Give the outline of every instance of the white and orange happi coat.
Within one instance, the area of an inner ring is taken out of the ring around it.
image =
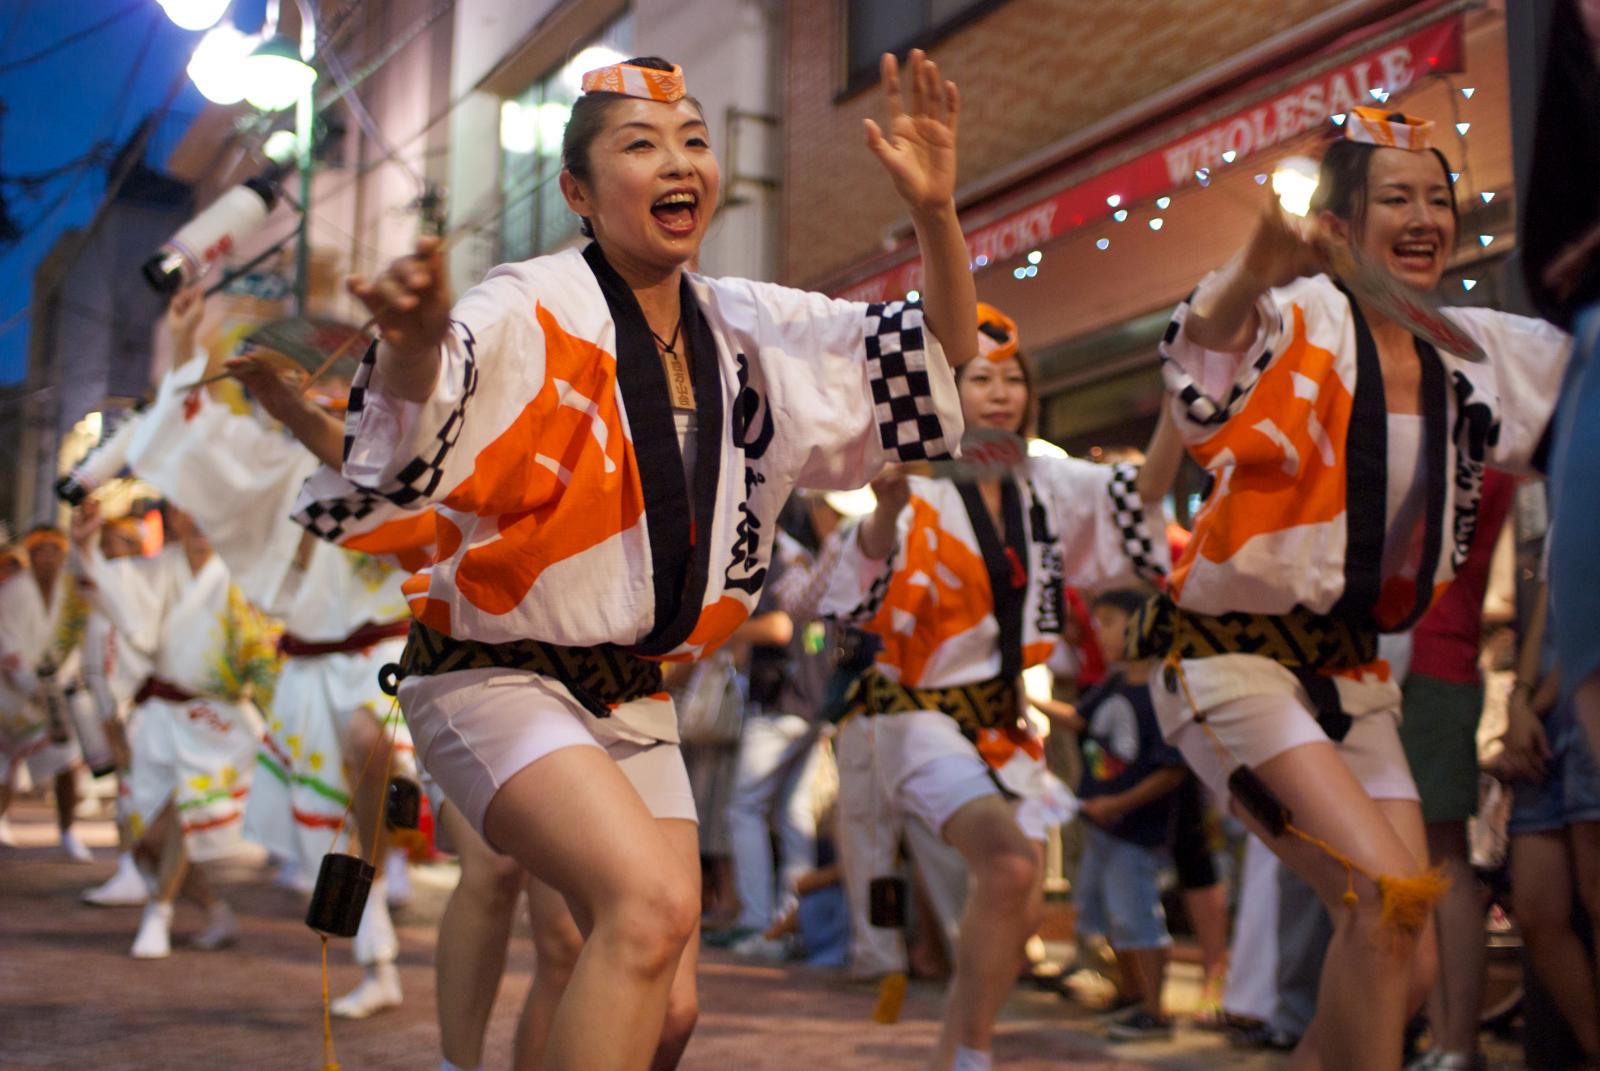
[[[531,639],[571,646],[618,644],[646,657],[686,661],[714,651],[752,611],[766,575],[781,508],[796,485],[826,489],[858,488],[890,460],[948,456],[963,431],[953,377],[916,304],[856,304],[758,282],[685,276],[682,333],[694,369],[695,425],[681,449],[662,366],[644,318],[627,286],[593,246],[499,267],[457,303],[433,397],[418,405],[384,394],[369,352],[352,388],[343,479],[325,470],[308,482],[297,514],[309,529],[331,539],[382,531],[393,516],[383,505],[435,509],[437,559],[406,583],[413,611],[423,623],[449,636],[491,642]],[[653,739],[676,740],[674,712],[663,693],[618,707],[617,721]]]
[[[1170,593],[1179,607],[1210,616],[1236,610],[1279,615],[1295,608],[1371,621],[1385,632],[1407,630],[1448,585],[1472,544],[1485,465],[1522,473],[1540,466],[1571,339],[1545,322],[1478,308],[1447,308],[1443,313],[1481,344],[1489,359],[1475,363],[1417,342],[1422,375],[1424,518],[1412,576],[1380,576],[1386,532],[1387,414],[1377,352],[1344,291],[1320,274],[1268,292],[1258,301],[1261,330],[1245,354],[1212,353],[1192,343],[1183,331],[1189,303],[1179,304],[1162,346],[1163,369],[1180,431],[1193,458],[1215,479],[1184,554],[1173,570]],[[1185,663],[1194,697],[1204,708],[1245,694],[1294,689],[1294,676],[1263,657],[1231,654]],[[1353,715],[1393,706],[1399,699],[1385,664],[1342,675],[1337,681],[1344,712]]]
[[[82,641],[88,610],[75,579],[62,569],[47,600],[31,570],[24,569],[0,584],[0,777],[9,778],[12,763],[26,760],[35,780],[51,778],[78,760],[75,743],[53,743],[44,693],[78,675]]]
[[[1003,531],[996,529],[975,487],[947,479],[911,478],[911,500],[899,516],[897,547],[884,561],[866,557],[852,531],[821,611],[874,632],[883,642],[875,666],[881,674],[911,688],[944,688],[982,683],[1047,661],[1063,641],[1066,585],[1102,588],[1164,577],[1169,560],[1161,504],[1145,505],[1136,490],[1137,469],[1127,465],[1100,465],[1066,457],[1033,456],[1002,486]],[[998,769],[1008,766],[1020,748],[1040,758],[1038,742],[1027,734],[983,730],[976,744],[982,756]],[[916,733],[906,732],[903,746],[910,756],[899,764],[906,771],[918,766]],[[882,720],[898,726],[922,715],[892,715]]]

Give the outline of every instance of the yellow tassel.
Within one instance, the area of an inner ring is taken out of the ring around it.
[[[878,987],[878,999],[872,1017],[875,1023],[889,1025],[897,1022],[901,1012],[907,989],[907,978],[904,973],[896,972],[884,976]]]
[[[1416,935],[1423,928],[1431,914],[1433,908],[1445,894],[1450,884],[1437,867],[1413,877],[1380,876],[1377,881],[1381,903],[1381,919],[1384,925],[1406,936]]]
[[[1347,887],[1341,899],[1345,906],[1353,908],[1358,904],[1358,898],[1355,886],[1355,872],[1353,866],[1346,865]]]

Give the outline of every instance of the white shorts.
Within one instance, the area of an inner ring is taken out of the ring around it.
[[[130,827],[137,837],[172,801],[183,831],[185,847],[191,859],[200,863],[229,854],[241,847],[243,816],[256,759],[261,723],[255,708],[247,703],[205,698],[178,703],[153,698],[140,705],[128,733],[132,759],[126,780]]]
[[[611,718],[597,719],[572,700],[560,686],[526,671],[485,668],[406,678],[400,684],[399,699],[412,733],[419,762],[481,836],[488,806],[499,789],[515,774],[552,752],[574,746],[599,747],[614,759],[655,818],[698,821],[685,764],[676,742],[649,739]]]
[[[1239,763],[1258,769],[1269,760],[1303,744],[1330,740],[1316,720],[1308,697],[1288,671],[1266,659],[1249,656],[1222,656],[1230,659],[1243,657],[1267,666],[1246,666],[1246,682],[1263,685],[1259,691],[1209,703],[1197,693],[1196,700],[1207,706],[1207,720],[1233,761],[1224,760],[1211,736],[1195,722],[1180,689],[1175,695],[1165,687],[1160,666],[1150,676],[1151,697],[1166,740],[1181,751],[1187,763],[1220,800],[1228,798],[1227,778]],[[1397,732],[1400,718],[1398,688],[1392,688],[1393,702],[1382,702],[1383,690],[1368,682],[1357,697],[1368,699],[1367,709],[1343,707],[1354,715],[1347,735],[1335,745],[1339,754],[1371,799],[1420,800]],[[1199,686],[1215,694],[1227,689],[1216,668]],[[1196,683],[1193,668],[1202,662],[1220,663],[1220,658],[1184,662],[1193,691]],[[1341,700],[1348,698],[1341,680]]]
[[[948,820],[965,805],[984,796],[1003,796],[991,769],[951,717],[939,712],[919,711],[869,716],[865,726],[874,792],[884,806],[917,816],[942,835]],[[1013,808],[1020,826],[1028,839],[1043,840],[1054,807],[1042,797],[1035,799],[1034,787],[1046,784],[1042,778],[1009,778],[1007,787],[1023,796]]]

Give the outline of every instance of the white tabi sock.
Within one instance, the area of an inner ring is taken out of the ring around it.
[[[973,1049],[963,1046],[958,1046],[955,1053],[951,1071],[992,1071],[991,1053],[987,1051]]]

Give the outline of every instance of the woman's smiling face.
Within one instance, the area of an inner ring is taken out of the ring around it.
[[[1433,290],[1446,269],[1455,246],[1457,228],[1449,179],[1435,154],[1382,147],[1372,155],[1367,172],[1365,215],[1358,243],[1361,251],[1403,282],[1419,290]]]
[[[720,173],[704,120],[695,104],[686,97],[672,104],[631,98],[612,104],[606,111],[603,128],[588,148],[589,183],[582,182],[566,171],[560,181],[570,209],[587,219],[607,255],[650,267],[670,269],[693,261],[708,230],[720,193]]]

